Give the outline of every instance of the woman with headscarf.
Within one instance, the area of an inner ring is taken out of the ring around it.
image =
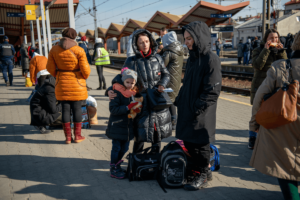
[[[164,63],[170,74],[170,81],[167,87],[173,89],[173,92],[169,93],[168,93],[172,102],[174,103],[179,91],[181,84],[181,80],[183,63],[184,57],[183,59],[184,51],[183,47],[179,41],[177,41],[177,37],[176,32],[172,31],[165,34],[162,39],[163,46],[162,53],[162,57],[164,61]],[[176,113],[176,106],[172,105],[170,108],[171,117],[172,121],[172,129],[175,130],[176,128],[176,122],[177,118]]]
[[[172,135],[172,127],[169,109],[165,109],[157,111],[154,110],[147,105],[147,97],[146,88],[154,89],[158,87],[157,91],[162,92],[166,88],[170,80],[170,76],[160,55],[156,54],[157,50],[157,45],[151,33],[145,29],[141,29],[136,31],[132,38],[132,45],[135,55],[127,58],[123,67],[124,68],[126,67],[138,72],[138,78],[136,86],[138,87],[139,94],[143,96],[144,98],[142,111],[136,117],[134,121],[134,128],[135,140],[133,150],[135,153],[143,151],[144,142],[149,142],[158,146],[158,151],[160,148],[162,139]],[[112,82],[113,84],[117,82],[121,83],[121,75],[117,75]],[[116,95],[109,88],[108,94],[111,100]]]
[[[215,142],[216,121],[217,101],[220,94],[222,82],[221,65],[219,57],[211,51],[210,40],[211,42],[211,34],[207,25],[203,22],[195,21],[183,27],[182,30],[187,47],[188,47],[190,56],[187,61],[185,75],[183,84],[174,103],[178,109],[178,119],[176,129],[176,138],[183,140],[185,146],[192,158],[193,170],[198,171],[202,174],[196,174],[192,181],[184,186],[184,189],[189,190],[198,190],[208,186],[207,181],[212,180],[212,174],[209,168],[210,154],[210,143]]]
[[[253,50],[252,66],[254,69],[254,74],[251,87],[251,105],[253,105],[253,102],[256,92],[266,77],[267,72],[270,68],[272,63],[276,61],[277,60],[283,59],[287,59],[287,56],[282,44],[281,45],[280,40],[279,41],[280,36],[277,30],[273,29],[268,29],[266,32],[264,37],[260,44],[260,47]],[[249,142],[248,147],[249,149],[253,149],[256,141],[257,133],[250,130],[249,131]]]
[[[78,143],[84,140],[86,138],[81,135],[81,129],[82,113],[81,108],[83,101],[87,99],[88,95],[86,85],[86,80],[89,76],[91,70],[87,60],[86,55],[84,49],[78,46],[75,40],[77,34],[75,30],[71,28],[66,28],[62,33],[63,38],[60,41],[59,45],[53,46],[49,54],[48,58],[47,69],[51,75],[55,77],[56,79],[55,93],[57,100],[61,101],[62,105],[62,117],[63,127],[66,138],[66,144],[71,143],[72,138],[70,122],[71,122],[71,115],[70,117],[71,110],[73,115],[74,129],[74,133],[75,137],[74,142]]]
[[[256,121],[256,116],[265,95],[273,92],[276,88],[281,87],[286,83],[290,81],[289,76],[296,80],[300,80],[300,32],[298,32],[292,45],[292,49],[294,52],[290,60],[291,72],[287,67],[287,63],[285,59],[281,59],[272,63],[266,74],[266,78],[260,86],[257,91],[254,99],[252,111],[252,117],[249,123],[249,129],[254,132],[258,132],[258,134],[250,163],[250,165],[260,172],[267,175],[277,178],[285,200],[299,200],[298,183],[300,180],[300,93],[298,93],[298,98],[297,113],[298,117],[296,121],[273,129],[267,129],[259,125]]]

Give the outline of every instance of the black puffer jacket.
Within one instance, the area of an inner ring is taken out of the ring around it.
[[[181,84],[182,70],[184,57],[183,59],[184,50],[183,47],[179,41],[176,41],[163,48],[163,55],[162,57],[164,61],[164,63],[170,74],[170,81],[168,85],[167,86],[168,88],[172,88],[174,92],[170,93],[168,93],[172,102],[174,103],[176,97],[177,97]],[[164,37],[168,36],[166,34]]]
[[[127,98],[122,95],[119,91],[115,90],[114,91],[117,95],[117,97],[111,100],[109,104],[110,116],[107,129],[106,132],[107,137],[111,139],[123,140],[128,141],[132,140],[134,138],[133,129],[133,120],[128,118],[129,111],[128,111],[126,107],[130,104],[131,100],[131,98]]]
[[[160,85],[164,86],[166,88],[170,80],[170,76],[168,71],[165,66],[161,57],[156,54],[157,49],[157,45],[151,33],[144,29],[140,29],[133,35],[132,40],[132,45],[135,56],[128,57],[125,62],[124,67],[137,71],[138,75],[138,79],[137,84],[140,94],[144,97],[143,107],[141,113],[138,114],[134,121],[134,127],[135,141],[142,142],[154,142],[154,123],[157,129],[158,137],[159,141],[164,138],[171,136],[172,132],[171,116],[168,108],[160,111],[155,111],[150,109],[148,105],[146,91],[147,88],[154,88]],[[151,55],[145,58],[138,49],[136,43],[138,34],[145,33],[149,36],[151,45],[152,52]],[[113,81],[113,83],[120,81],[121,76],[119,74]]]
[[[55,78],[51,76],[49,79],[46,79],[44,84],[38,90],[31,99],[30,104],[31,120],[31,124],[29,125],[38,126],[44,126],[52,124],[61,114],[62,110],[61,108],[61,104],[58,104],[55,95]]]
[[[176,130],[176,137],[184,141],[200,144],[207,144],[215,140],[216,116],[217,102],[221,89],[222,80],[221,69],[221,65],[219,57],[214,53],[210,49],[211,34],[207,25],[203,22],[195,21],[183,27],[183,32],[188,31],[194,40],[193,50],[190,50],[190,56],[187,61],[185,75],[183,84],[177,97],[175,103],[178,109],[178,118]]]
[[[23,43],[21,46],[20,55],[21,53],[21,63],[23,71],[25,69],[29,69],[29,57],[27,49],[28,47],[27,45]]]

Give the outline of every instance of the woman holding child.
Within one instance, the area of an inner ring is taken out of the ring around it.
[[[123,68],[127,68],[136,72],[137,74],[137,80],[136,84],[137,88],[137,96],[143,96],[143,106],[141,112],[136,117],[133,122],[133,132],[135,137],[135,141],[133,149],[133,152],[141,152],[144,146],[144,142],[149,142],[157,145],[160,147],[161,139],[171,136],[172,132],[171,116],[168,108],[158,111],[151,110],[147,104],[147,98],[146,89],[149,88],[153,89],[157,87],[159,92],[163,92],[169,82],[170,78],[169,72],[167,70],[161,57],[156,53],[157,49],[157,45],[151,33],[144,29],[140,30],[136,31],[132,38],[132,45],[135,56],[128,57]],[[117,92],[110,89],[108,95],[110,99],[119,98],[120,94]],[[125,85],[122,81],[122,74],[119,74],[113,79],[112,84],[119,83]]]

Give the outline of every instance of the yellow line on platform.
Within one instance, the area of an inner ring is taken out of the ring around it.
[[[220,99],[225,100],[236,103],[249,106],[253,106],[250,104],[246,103],[234,100],[222,97],[219,97]],[[116,71],[113,71],[105,69],[103,70],[110,73],[118,74],[121,72],[117,71],[119,72]],[[96,67],[95,68],[96,70]]]
[[[220,99],[225,100],[236,103],[249,106],[253,106],[250,104],[246,103],[234,100],[222,97],[219,97]]]

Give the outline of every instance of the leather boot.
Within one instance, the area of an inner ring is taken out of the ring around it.
[[[86,139],[84,138],[86,137],[81,136],[81,122],[77,123],[74,123],[74,132],[75,138],[74,142],[77,143],[81,142]]]
[[[65,143],[68,144],[70,144],[72,140],[72,135],[70,122],[66,123],[62,123],[64,132],[66,139]]]

